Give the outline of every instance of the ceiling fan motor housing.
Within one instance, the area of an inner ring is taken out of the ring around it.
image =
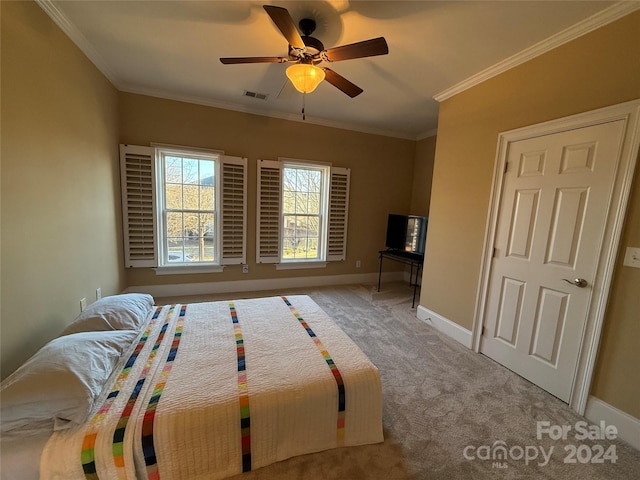
[[[308,18],[304,18],[299,21],[299,26],[300,30],[304,35],[305,36],[309,36],[315,31],[316,27],[316,22],[312,19]]]
[[[302,39],[306,47],[304,52],[289,45],[289,52],[290,58],[299,60],[308,63],[318,63],[324,60],[320,57],[320,53],[325,50],[321,41],[313,37],[307,36],[303,36]]]
[[[323,43],[310,35],[316,30],[316,22],[312,19],[304,18],[299,21],[299,25],[300,31],[304,34],[301,38],[306,47],[305,57],[315,57],[325,49]],[[319,58],[314,58],[312,62],[316,63],[322,60]]]

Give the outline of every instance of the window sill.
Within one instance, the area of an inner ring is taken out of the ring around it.
[[[326,268],[328,262],[322,261],[315,261],[311,262],[291,262],[281,263],[275,264],[276,270],[286,270],[305,269]]]
[[[225,267],[221,265],[177,265],[175,266],[163,266],[154,268],[155,274],[158,275],[170,275],[189,274],[212,273],[222,273]]]

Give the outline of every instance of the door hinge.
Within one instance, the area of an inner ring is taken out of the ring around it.
[[[485,336],[486,334],[486,328],[483,324],[481,332],[481,336]]]
[[[492,257],[495,258],[497,257],[498,253],[498,251],[496,247],[495,248],[494,246],[493,251]]]
[[[508,169],[508,162],[505,162],[504,168],[504,172],[502,173],[507,173]]]

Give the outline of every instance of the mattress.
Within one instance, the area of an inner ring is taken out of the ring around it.
[[[378,370],[350,338],[307,295],[234,301],[169,305],[156,308],[113,383],[105,388],[95,410],[84,424],[72,429],[54,432],[41,455],[40,475],[44,479],[127,478],[218,479],[253,470],[294,456],[340,447],[383,442],[381,385]]]

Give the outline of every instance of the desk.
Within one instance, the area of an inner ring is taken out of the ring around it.
[[[385,258],[403,263],[409,264],[411,266],[410,277],[410,286],[414,287],[412,303],[412,309],[415,305],[415,299],[418,283],[418,276],[423,264],[424,258],[424,254],[402,251],[404,250],[381,250],[379,253],[379,260],[380,264],[379,268],[378,293],[380,290],[380,285],[382,269],[382,260]],[[412,285],[413,269],[414,265],[416,268],[415,280]]]

